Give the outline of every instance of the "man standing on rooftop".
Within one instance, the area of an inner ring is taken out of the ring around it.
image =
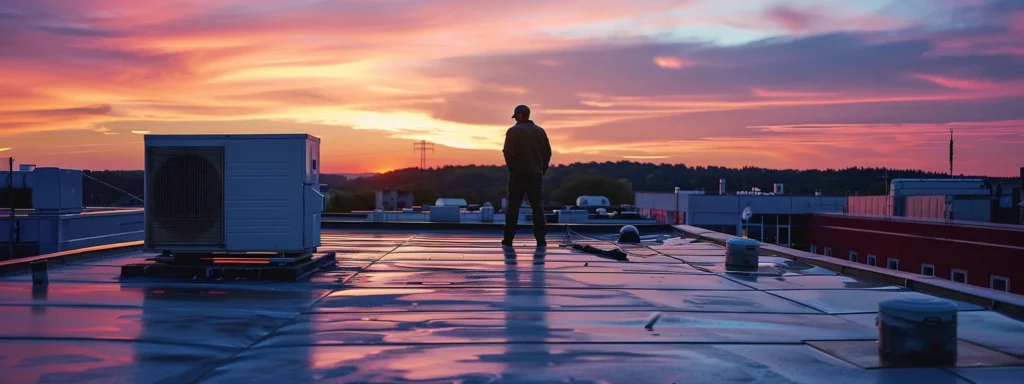
[[[503,149],[504,158],[509,171],[507,207],[505,219],[503,246],[511,246],[516,233],[520,209],[524,195],[528,198],[533,213],[533,231],[538,247],[546,247],[546,226],[541,199],[543,177],[549,166],[552,153],[548,138],[544,129],[530,119],[531,109],[525,105],[520,105],[515,108],[513,116],[517,123],[507,131]]]

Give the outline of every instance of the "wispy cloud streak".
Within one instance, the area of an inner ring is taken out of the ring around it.
[[[139,145],[51,151],[61,145],[106,145],[110,139],[149,133],[279,131],[297,128],[324,136],[328,154],[382,142],[404,150],[410,140],[428,140],[443,145],[453,162],[500,162],[499,149],[512,105],[524,103],[534,106],[537,121],[550,130],[559,160],[616,159],[683,161],[693,164],[765,163],[789,168],[824,164],[857,165],[881,159],[911,167],[937,167],[929,157],[935,146],[930,129],[962,123],[966,155],[977,155],[974,173],[999,173],[1003,162],[1024,162],[1021,152],[1010,148],[1024,118],[1024,7],[1003,0],[862,2],[849,0],[760,2],[640,0],[525,0],[500,6],[475,0],[388,1],[157,0],[140,3],[126,0],[0,0],[0,133],[8,153],[55,163],[113,167],[139,163]],[[359,155],[356,159],[328,159],[327,163],[357,171],[402,167],[386,156]]]

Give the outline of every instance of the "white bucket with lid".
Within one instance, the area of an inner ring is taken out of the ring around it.
[[[747,238],[731,238],[726,243],[726,268],[730,270],[755,270],[758,268],[760,248],[760,242]]]

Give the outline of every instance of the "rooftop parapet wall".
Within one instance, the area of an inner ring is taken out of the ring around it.
[[[956,222],[894,217],[851,216],[847,215],[818,213],[810,215],[807,225],[812,226],[826,226],[878,231],[911,235],[934,237],[955,240],[1019,247],[1024,247],[1024,226],[969,222]]]

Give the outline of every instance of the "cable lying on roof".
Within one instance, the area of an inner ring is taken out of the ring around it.
[[[566,227],[567,235],[562,237],[560,244],[561,247],[568,247],[604,258],[620,261],[629,261],[629,256],[644,258],[652,255],[635,254],[624,249],[618,244],[634,246],[645,249],[649,249],[644,243],[649,242],[653,242],[657,244],[663,244],[666,240],[673,239],[674,236],[664,234],[640,236],[637,229],[632,226],[625,226],[620,232],[620,234],[610,239],[604,239],[580,234]],[[612,247],[611,249],[603,249],[590,245],[580,244],[576,242],[575,238],[583,239],[587,241],[605,243]],[[629,235],[627,241],[623,241],[623,233]]]
[[[588,245],[584,245],[576,243],[571,243],[567,245],[574,249],[585,252],[590,253],[603,258],[606,258],[618,261],[628,261],[627,254],[619,248],[609,249],[603,249]]]

